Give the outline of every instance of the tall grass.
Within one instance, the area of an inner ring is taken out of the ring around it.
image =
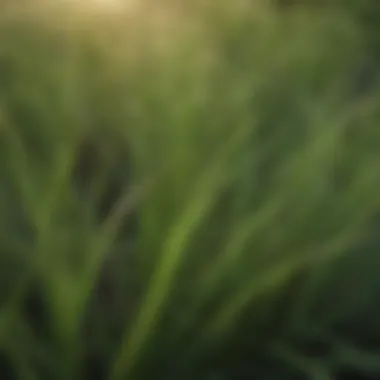
[[[378,258],[375,229],[379,205],[379,99],[376,88],[358,95],[355,73],[364,50],[358,25],[348,13],[300,8],[282,14],[266,4],[247,9],[221,3],[180,15],[182,24],[158,30],[142,18],[139,24],[95,17],[79,23],[69,15],[14,12],[0,20],[1,180],[1,317],[0,341],[6,378],[25,379],[125,379],[198,378],[207,380],[216,375],[226,379],[267,378],[292,379],[298,374],[315,379],[332,378],[342,370],[377,371],[376,355],[361,351],[378,346]],[[316,356],[313,347],[323,341],[324,349]],[[270,364],[260,372],[267,359]]]

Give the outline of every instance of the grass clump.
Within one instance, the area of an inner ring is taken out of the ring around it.
[[[365,52],[358,22],[347,13],[297,7],[282,14],[272,4],[243,8],[222,2],[178,13],[184,23],[164,29],[142,18],[140,24],[127,23],[127,14],[112,21],[96,17],[83,21],[54,14],[12,12],[0,20],[1,188],[1,277],[0,342],[3,371],[7,379],[187,379],[251,379],[346,378],[356,373],[364,376],[379,372],[377,361],[380,338],[377,332],[379,286],[377,272],[378,257],[376,236],[379,201],[379,99],[376,86],[362,88],[357,71]]]

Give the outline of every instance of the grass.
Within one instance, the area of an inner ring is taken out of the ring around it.
[[[8,379],[193,379],[348,379],[379,374],[379,300],[377,224],[379,203],[379,101],[377,85],[362,91],[357,73],[367,52],[361,25],[349,12],[298,7],[283,13],[263,3],[252,11],[221,2],[183,14],[183,24],[156,30],[149,18],[127,23],[122,15],[81,19],[72,13],[8,12],[0,20],[1,189],[0,240],[1,276],[0,342],[2,374]]]

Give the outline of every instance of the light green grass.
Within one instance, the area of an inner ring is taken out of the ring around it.
[[[252,17],[226,8],[199,16],[199,34],[186,33],[166,52],[146,49],[135,66],[129,59],[134,47],[128,38],[115,51],[114,38],[98,30],[96,34],[61,30],[58,24],[11,19],[0,22],[1,186],[1,279],[0,348],[17,371],[17,379],[82,379],[83,355],[93,349],[109,367],[109,379],[207,378],[211,369],[230,377],[209,355],[226,359],[251,341],[253,361],[256,349],[287,365],[282,377],[287,380],[294,369],[307,373],[308,378],[326,378],[328,371],[343,366],[355,355],[358,367],[373,365],[339,339],[355,343],[361,336],[366,341],[366,324],[375,333],[379,312],[374,306],[380,289],[376,268],[379,262],[377,248],[364,245],[379,208],[379,97],[373,93],[353,99],[353,74],[364,50],[357,24],[344,13],[296,11],[280,15],[270,9],[261,9],[262,17]],[[96,181],[79,183],[72,176],[82,140],[99,135],[99,148],[104,150],[104,167],[92,173]],[[325,335],[337,354],[316,364],[293,352],[293,338]],[[37,284],[46,303],[47,334],[34,332],[21,309],[29,290]],[[102,220],[96,215],[96,194],[104,185],[123,182],[125,160],[130,160],[133,174],[128,188],[114,189],[115,205]],[[113,292],[105,296],[93,291],[106,264]],[[128,220],[138,216],[138,232],[128,233]]]

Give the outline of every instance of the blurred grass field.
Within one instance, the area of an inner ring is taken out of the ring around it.
[[[272,2],[176,1],[140,7],[138,12],[99,13],[85,8],[52,8],[35,4],[6,7],[0,17],[0,371],[2,379],[33,380],[138,380],[142,379],[259,380],[368,380],[380,377],[380,258],[379,254],[380,160],[380,98],[377,84],[380,30],[373,21],[380,9],[376,2],[334,2],[316,7],[313,1],[289,5]]]

